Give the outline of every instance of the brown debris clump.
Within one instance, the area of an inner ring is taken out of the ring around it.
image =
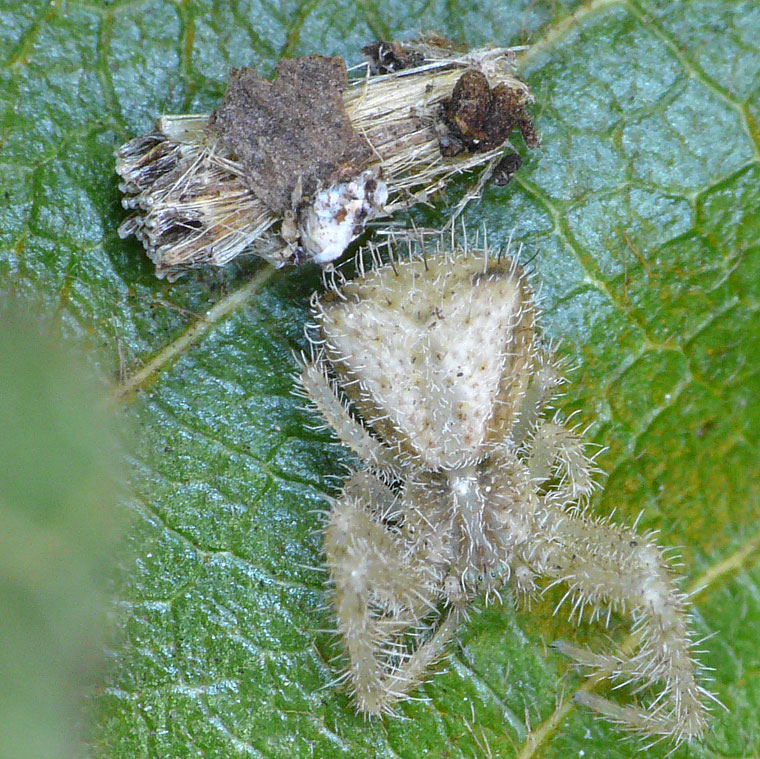
[[[528,147],[538,147],[539,141],[530,116],[525,108],[526,100],[522,93],[503,84],[491,89],[485,74],[475,69],[469,69],[459,78],[450,97],[442,101],[440,117],[448,130],[439,136],[441,153],[445,156],[454,156],[466,150],[477,153],[493,150],[504,143],[515,128],[519,129]]]
[[[356,175],[371,161],[373,154],[366,140],[355,131],[345,110],[342,94],[347,84],[346,65],[340,57],[313,56],[282,60],[277,66],[277,76],[273,82],[262,79],[252,68],[233,69],[223,102],[211,115],[209,127],[243,167],[245,185],[274,213],[283,214],[293,208],[294,195],[312,196],[321,186],[343,181]]]
[[[118,229],[121,237],[135,235],[143,244],[159,275],[173,280],[186,271],[210,265],[221,266],[244,254],[258,255],[277,267],[307,261],[330,263],[365,227],[368,219],[395,214],[418,203],[427,203],[460,172],[480,171],[479,179],[453,212],[454,220],[470,200],[478,196],[490,177],[504,182],[516,171],[515,159],[498,169],[511,130],[517,125],[531,148],[539,143],[525,108],[533,100],[528,85],[516,76],[516,51],[508,48],[462,49],[435,34],[407,42],[375,42],[365,50],[380,73],[349,78],[341,59],[314,56],[281,61],[274,83],[265,80],[249,69],[233,70],[224,101],[211,117],[206,113],[162,116],[151,133],[136,137],[115,150],[123,206],[131,212]],[[468,102],[470,89],[476,92],[474,105]]]

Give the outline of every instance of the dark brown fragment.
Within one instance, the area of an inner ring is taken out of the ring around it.
[[[376,41],[362,48],[362,52],[370,61],[370,69],[373,74],[382,74],[391,73],[410,68],[421,66],[425,61],[425,55],[413,49],[405,49],[402,44],[398,42]]]
[[[503,83],[491,89],[484,73],[471,68],[461,76],[454,87],[451,97],[444,100],[441,107],[441,120],[448,129],[448,134],[440,137],[440,148],[443,155],[455,155],[463,149],[476,153],[489,151],[502,145],[516,127],[520,130],[528,147],[533,148],[539,144],[530,116],[525,108],[525,98],[522,92],[511,88]]]
[[[481,146],[488,136],[485,130],[485,123],[491,104],[491,91],[487,78],[480,72],[472,69],[465,72],[459,79],[453,89],[452,96],[443,102],[443,119],[449,128],[464,145],[475,152],[483,152],[488,149]]]
[[[492,100],[485,126],[487,132],[491,135],[493,140],[500,140],[492,145],[496,147],[507,139],[512,131],[516,128],[520,131],[528,148],[538,147],[540,143],[531,118],[525,107],[525,100],[523,95],[520,91],[509,88],[506,84],[502,83],[492,90]]]
[[[271,82],[261,79],[252,68],[233,69],[223,101],[210,117],[209,126],[243,166],[245,185],[273,212],[281,214],[292,208],[294,191],[300,178],[302,196],[309,197],[319,188],[355,176],[369,163],[373,154],[366,140],[355,132],[345,111],[341,95],[346,86],[347,76],[343,59],[314,56],[281,60],[277,67],[277,77]]]
[[[495,185],[499,186],[503,186],[507,185],[521,168],[523,161],[519,153],[513,152],[505,155],[496,166],[492,175],[492,180]]]

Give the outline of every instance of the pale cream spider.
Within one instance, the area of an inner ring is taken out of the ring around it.
[[[617,612],[631,615],[638,646],[632,654],[598,653],[567,643],[555,644],[562,653],[603,676],[645,687],[659,683],[661,694],[647,706],[634,699],[625,706],[584,690],[576,700],[626,728],[648,736],[670,736],[677,742],[702,735],[706,724],[705,698],[710,695],[700,683],[691,645],[686,597],[676,589],[672,571],[651,536],[589,515],[587,505],[596,470],[579,434],[563,425],[559,415],[546,419],[548,404],[562,380],[559,364],[539,334],[534,296],[522,268],[512,258],[489,251],[457,250],[379,264],[312,301],[315,324],[312,360],[303,365],[299,380],[306,395],[336,434],[367,466],[349,477],[330,512],[323,540],[338,626],[348,660],[346,675],[359,712],[381,714],[419,685],[477,596],[499,600],[507,583],[519,594],[535,594],[538,577],[565,584],[579,622],[589,606],[591,620]]]

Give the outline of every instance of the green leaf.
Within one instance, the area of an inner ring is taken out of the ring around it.
[[[273,3],[266,0],[129,0],[45,3],[4,0],[0,3],[0,288],[41,300],[69,332],[104,350],[101,371],[129,381],[123,408],[140,429],[130,504],[136,520],[113,592],[116,623],[108,673],[92,700],[92,753],[99,757],[318,757],[626,757],[636,749],[615,728],[572,705],[571,696],[584,680],[546,646],[558,637],[602,643],[625,636],[626,623],[577,629],[552,614],[552,597],[528,609],[483,608],[463,627],[444,669],[420,691],[427,700],[402,706],[398,717],[369,722],[354,715],[346,696],[334,687],[329,611],[324,609],[318,513],[352,459],[324,433],[308,429],[316,421],[290,395],[293,350],[303,349],[308,296],[320,283],[314,269],[274,272],[249,261],[168,284],[159,280],[134,240],[120,241],[115,231],[122,218],[111,153],[115,146],[148,129],[158,113],[208,110],[219,101],[228,68],[247,64],[271,73],[278,56],[320,52],[358,61],[362,44],[430,28],[472,44],[527,42],[521,68],[538,97],[534,112],[544,141],[508,188],[487,188],[483,202],[466,212],[471,230],[486,224],[491,243],[523,242],[543,292],[546,331],[576,366],[561,407],[591,426],[589,436],[607,449],[599,462],[610,475],[594,509],[661,530],[662,544],[681,547],[688,587],[695,588],[695,629],[705,637],[703,663],[714,668],[714,688],[727,710],[716,710],[712,731],[700,745],[679,749],[677,756],[750,756],[760,754],[760,531],[760,411],[758,404],[760,333],[760,8],[751,0],[593,0],[584,4],[503,0],[480,3],[373,2]],[[445,209],[417,216],[440,224]]]

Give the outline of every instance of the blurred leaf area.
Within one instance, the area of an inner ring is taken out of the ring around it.
[[[113,572],[111,556],[125,512],[118,504],[123,495],[119,480],[121,438],[103,384],[93,380],[93,372],[55,326],[41,321],[37,315],[11,298],[0,296],[0,519],[0,754],[9,759],[71,758],[84,756],[81,740],[82,698],[102,677],[104,628],[106,615],[105,576]]]

